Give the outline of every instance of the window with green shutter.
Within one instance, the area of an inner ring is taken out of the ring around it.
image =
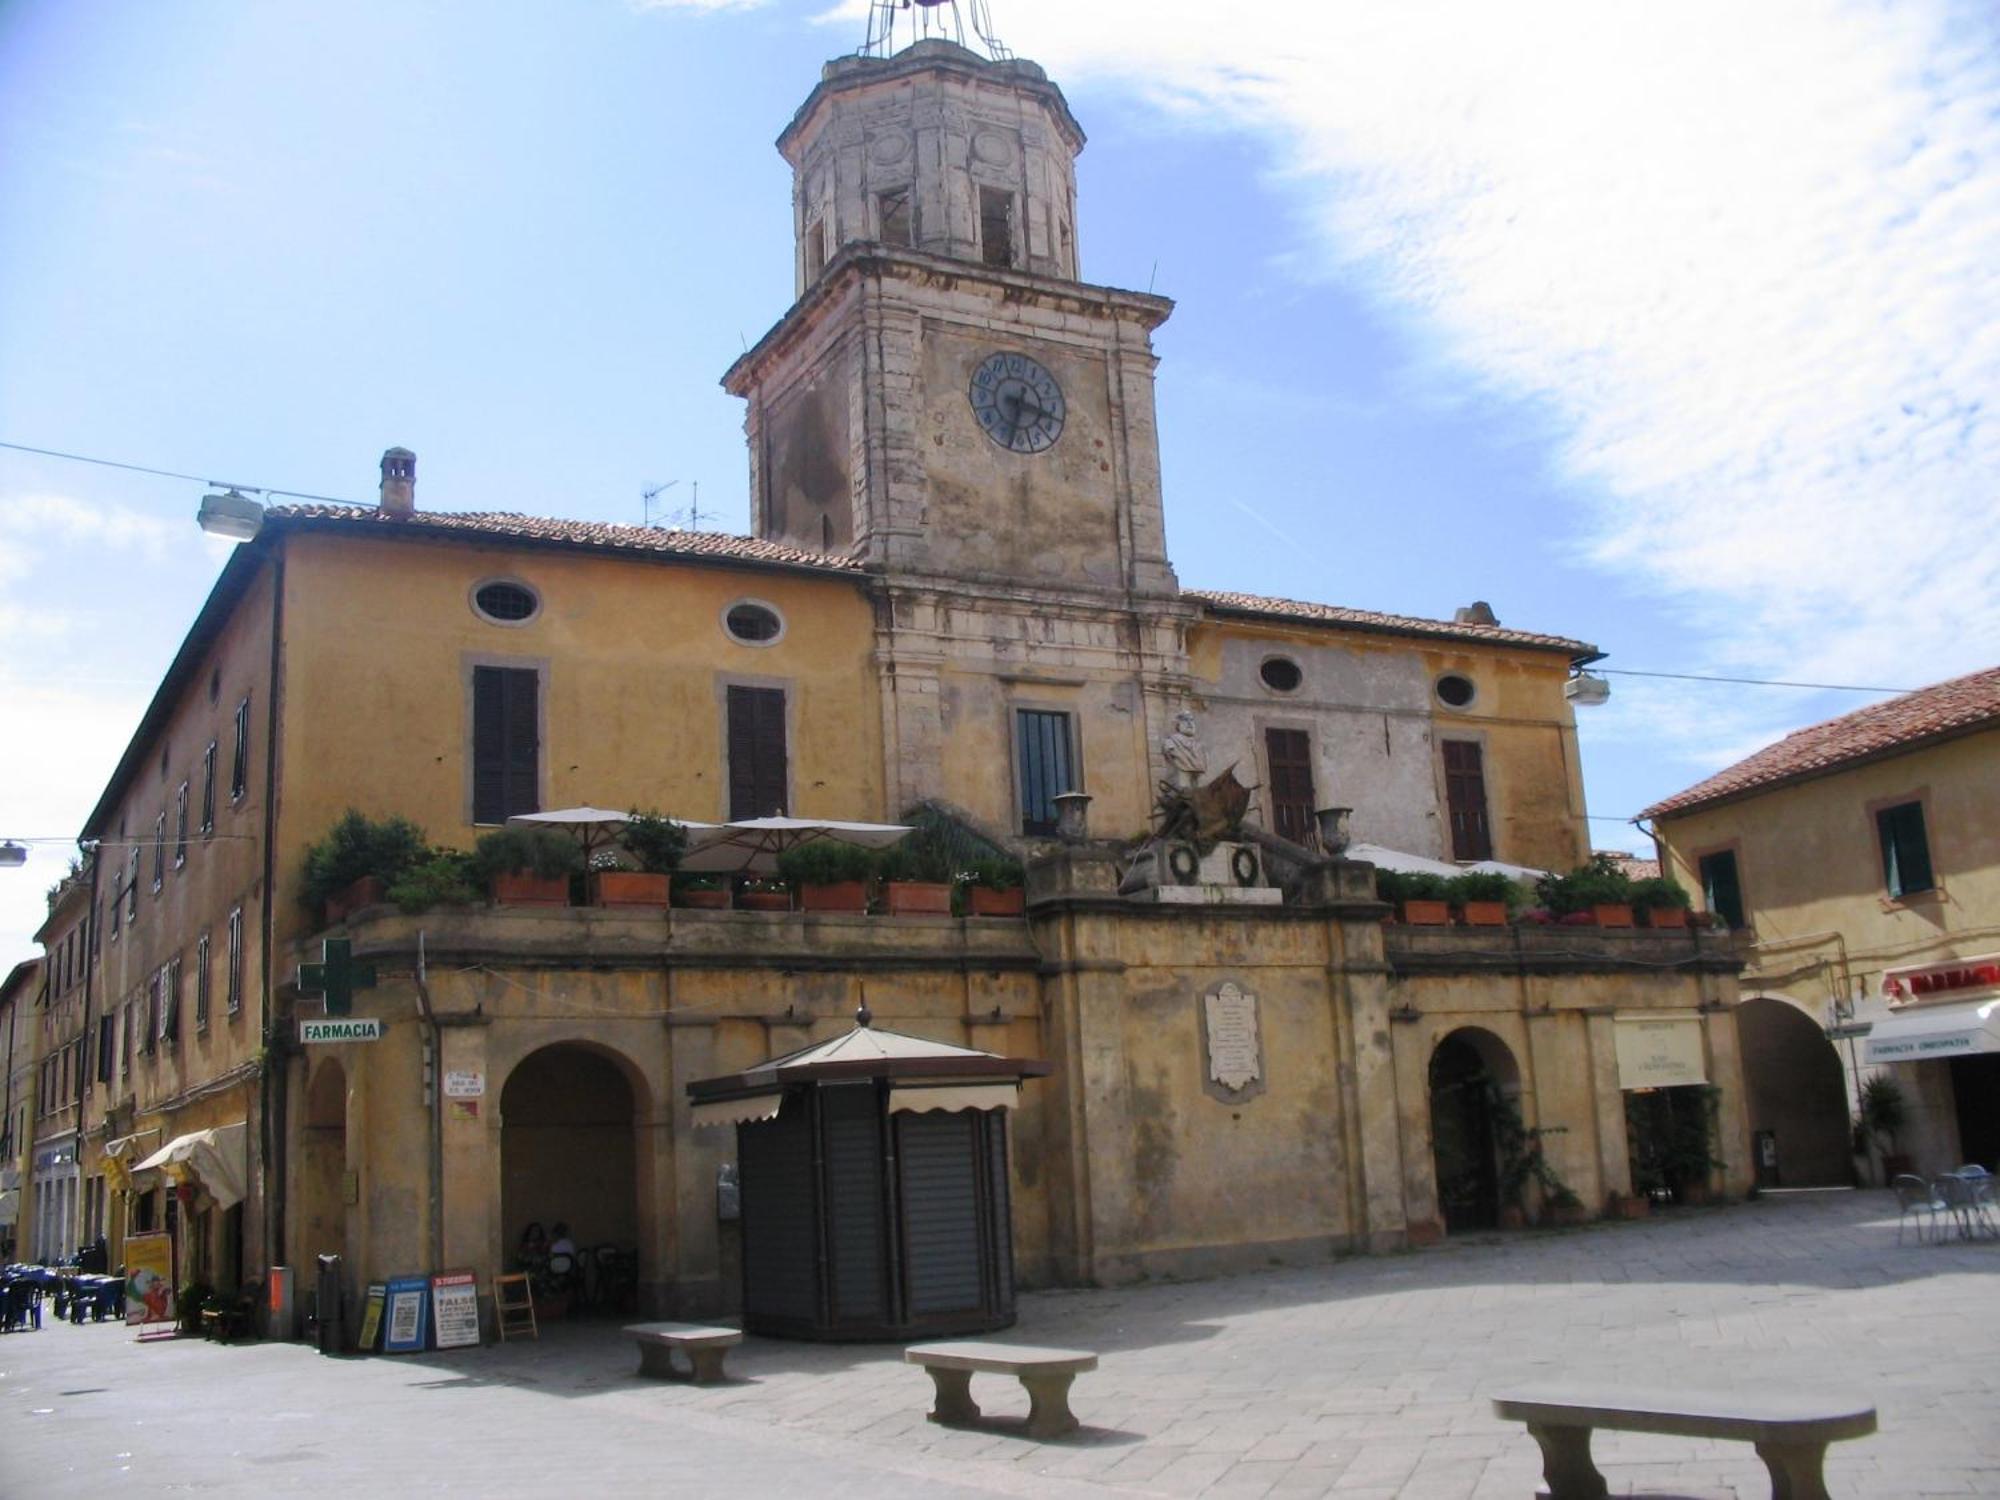
[[[1935,885],[1921,802],[1914,801],[1879,810],[1876,815],[1885,885],[1889,895],[1897,897],[1933,889]]]

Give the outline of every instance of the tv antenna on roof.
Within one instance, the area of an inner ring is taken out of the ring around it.
[[[688,507],[666,513],[667,520],[677,529],[701,532],[704,520],[715,519],[714,513],[702,513],[699,508],[699,481],[690,481],[691,502]],[[682,481],[677,479],[642,487],[642,525],[648,528],[657,528],[660,524],[654,520],[654,506],[659,497]]]
[[[869,28],[860,56],[886,58],[920,40],[942,40],[966,48],[969,17],[971,34],[994,61],[1009,61],[1014,54],[999,41],[992,25],[985,0],[870,0]]]

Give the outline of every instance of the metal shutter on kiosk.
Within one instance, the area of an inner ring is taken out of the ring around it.
[[[825,1162],[826,1216],[831,1265],[830,1284],[834,1328],[849,1328],[858,1323],[879,1323],[885,1316],[883,1174],[880,1104],[875,1084],[823,1087],[818,1091]]]
[[[896,1114],[905,1246],[905,1280],[910,1317],[963,1311],[982,1307],[981,1227],[979,1183],[982,1166],[975,1144],[976,1115],[969,1111]]]
[[[816,1319],[816,1219],[809,1107],[793,1098],[775,1119],[738,1126],[745,1311],[746,1319],[770,1318],[812,1324]]]
[[[995,1311],[1011,1321],[1015,1311],[1014,1267],[1012,1253],[1011,1199],[1007,1155],[1007,1111],[991,1111],[978,1118],[983,1122],[989,1172],[990,1195],[988,1200],[994,1249]]]

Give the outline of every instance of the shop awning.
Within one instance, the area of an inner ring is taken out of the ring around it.
[[[1020,1089],[1016,1082],[928,1087],[898,1087],[891,1090],[888,1107],[891,1112],[917,1112],[1004,1109],[1012,1109],[1018,1104]]]
[[[697,1103],[692,1106],[692,1123],[694,1127],[721,1126],[761,1121],[775,1118],[780,1111],[783,1100],[782,1092],[772,1092],[723,1101]]]
[[[180,1135],[132,1167],[133,1174],[154,1169],[166,1169],[169,1175],[197,1179],[219,1207],[226,1209],[245,1199],[247,1175],[247,1125],[241,1122]]]
[[[1909,1009],[1875,1022],[1866,1039],[1864,1054],[1867,1063],[1919,1061],[1982,1053],[2000,1053],[2000,998],[1979,1003],[1928,1006]]]
[[[135,1187],[133,1163],[153,1149],[151,1143],[157,1141],[160,1131],[156,1128],[150,1128],[107,1141],[101,1149],[100,1155],[106,1177],[113,1190],[128,1191]]]

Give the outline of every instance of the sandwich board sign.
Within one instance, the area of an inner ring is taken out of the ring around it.
[[[471,1270],[439,1274],[431,1278],[432,1309],[435,1328],[436,1348],[476,1347],[481,1343],[480,1334],[476,1275]]]
[[[427,1345],[428,1322],[427,1313],[429,1278],[417,1275],[392,1278],[387,1283],[387,1322],[384,1341],[384,1353],[423,1352]]]

